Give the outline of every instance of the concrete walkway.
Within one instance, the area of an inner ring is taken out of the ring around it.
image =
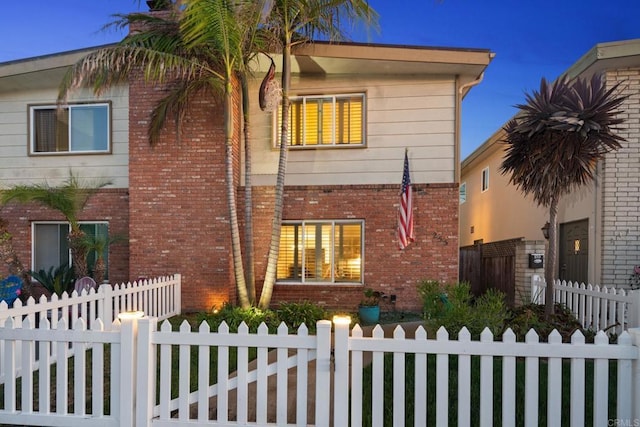
[[[297,398],[297,371],[295,367],[288,370],[288,385],[289,389],[287,411],[287,422],[293,424],[296,420]],[[315,359],[309,363],[308,370],[307,413],[307,424],[315,424]],[[410,339],[414,338],[417,327],[423,325],[423,321],[380,325],[383,329],[385,338],[392,338],[395,328],[399,325],[405,330],[405,338]],[[271,423],[276,422],[276,413],[277,401],[274,397],[276,396],[276,379],[273,375],[268,378],[267,394],[271,399],[267,404],[267,421]],[[256,416],[256,382],[249,384],[248,421],[255,422]],[[228,398],[229,410],[228,414],[229,420],[236,420],[236,390],[230,390]],[[217,399],[213,396],[210,400],[209,419],[217,419]],[[363,326],[363,336],[368,337],[372,336],[373,326]],[[371,361],[371,353],[364,353],[363,362],[366,367]],[[193,404],[190,409],[191,417],[197,418],[197,404]],[[276,352],[269,352],[269,363],[276,362]],[[249,371],[255,369],[255,360],[249,364]],[[328,415],[332,420],[332,411]],[[289,355],[295,355],[292,351]]]

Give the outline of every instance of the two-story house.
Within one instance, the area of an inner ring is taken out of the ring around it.
[[[291,141],[286,178],[281,245],[273,302],[310,300],[334,308],[355,308],[365,285],[394,296],[396,309],[420,309],[416,286],[420,279],[458,280],[458,192],[461,101],[478,81],[493,56],[489,50],[355,44],[315,43],[297,48],[293,59]],[[76,51],[0,64],[0,185],[63,182],[71,170],[81,178],[108,178],[114,182],[94,195],[81,216],[83,226],[95,232],[125,234],[128,243],[111,246],[108,255],[109,282],[114,283],[181,272],[183,280],[183,311],[207,309],[235,299],[224,169],[225,156],[221,108],[216,99],[204,99],[193,105],[176,138],[176,129],[168,125],[158,145],[150,147],[146,133],[151,110],[163,90],[135,80],[95,98],[87,89],[73,94],[64,110],[64,124],[56,119],[55,103],[61,76],[85,51]],[[278,153],[277,129],[278,113],[261,111],[257,99],[258,88],[270,62],[263,56],[256,61],[255,79],[251,84],[251,133],[257,285],[263,280],[273,209]],[[33,269],[70,262],[65,237],[69,225],[56,213],[38,206],[12,203],[0,208],[0,216],[6,220],[22,262]],[[409,155],[416,240],[400,252],[396,232],[405,149]],[[235,183],[240,206],[244,196],[244,156],[237,127],[234,149]]]
[[[619,109],[626,122],[619,126],[619,134],[626,139],[619,150],[610,153],[598,164],[595,181],[581,190],[562,199],[559,208],[559,237],[557,277],[564,280],[619,287],[627,287],[635,265],[640,264],[640,39],[597,44],[566,71],[567,76],[588,78],[597,72],[603,74],[609,87],[619,84],[619,94],[629,96]],[[504,131],[500,129],[462,162],[460,213],[460,242],[463,252],[480,243],[492,253],[503,251],[504,258],[514,257],[513,266],[514,275],[503,281],[513,281],[507,286],[516,287],[516,294],[525,300],[528,296],[530,275],[544,273],[540,270],[529,268],[528,254],[544,253],[545,241],[541,229],[548,220],[548,211],[520,193],[499,170],[504,154]],[[501,283],[493,282],[484,285],[502,287]],[[516,248],[523,249],[516,255]]]

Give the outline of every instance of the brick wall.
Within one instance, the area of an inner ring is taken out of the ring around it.
[[[515,249],[515,306],[531,303],[531,279],[533,275],[539,275],[544,277],[544,268],[536,269],[529,268],[529,254],[546,254],[546,241],[536,241],[535,240],[518,242]],[[547,263],[546,255],[544,255],[543,263]]]
[[[603,190],[602,208],[603,212],[602,237],[602,257],[601,262],[602,266],[600,282],[609,286],[624,287],[633,271],[633,267],[640,264],[640,103],[640,68],[622,69],[606,73],[609,86],[620,82],[620,93],[630,96],[620,108],[621,116],[627,121],[619,126],[620,130],[619,134],[627,140],[618,151],[607,154],[602,164]]]
[[[19,258],[23,265],[29,270],[32,266],[31,249],[32,245],[31,224],[35,221],[67,221],[60,213],[36,203],[24,204],[13,202],[0,209],[0,216],[7,222],[8,230],[13,235],[12,242]],[[109,234],[128,237],[129,212],[128,207],[128,194],[126,189],[102,189],[94,195],[89,200],[79,219],[81,221],[98,222],[105,221],[109,222]],[[128,280],[129,274],[129,254],[128,245],[124,242],[111,245],[109,249],[109,278],[112,283],[118,283]],[[0,276],[4,275],[4,266],[1,267]]]
[[[228,205],[225,189],[225,148],[223,128],[223,110],[213,97],[204,95],[191,104],[188,116],[181,124],[179,138],[171,118],[157,146],[150,146],[147,136],[150,113],[155,103],[166,93],[162,88],[147,86],[141,79],[130,82],[129,144],[130,164],[129,168],[130,192],[130,275],[133,280],[139,276],[150,277],[181,272],[183,283],[182,301],[184,311],[208,309],[225,301],[234,295],[233,273],[231,265]],[[233,162],[237,172],[239,162],[238,141],[239,129],[236,125]],[[237,173],[234,184],[237,188],[238,178]]]
[[[421,305],[416,290],[417,281],[424,279],[434,279],[449,282],[457,281],[458,274],[458,188],[453,185],[414,185],[414,214],[416,241],[403,251],[398,250],[396,234],[397,214],[399,203],[399,186],[354,185],[350,186],[310,187],[285,187],[284,220],[319,219],[363,219],[365,228],[364,285],[397,297],[396,310],[421,310]],[[362,296],[362,285],[304,285],[282,284],[275,287],[272,301],[274,305],[283,300],[295,301],[310,300],[331,308],[354,310]],[[255,235],[256,239],[256,272],[258,287],[264,277],[271,214],[273,210],[273,188],[254,188]],[[393,308],[387,303],[386,309]]]

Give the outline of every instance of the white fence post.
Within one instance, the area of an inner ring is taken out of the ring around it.
[[[153,415],[153,406],[155,402],[155,368],[156,364],[155,347],[151,343],[151,335],[156,331],[157,325],[157,319],[146,317],[138,321],[137,353],[136,370],[136,397],[137,399],[135,411],[136,427],[150,426]]]
[[[120,391],[119,402],[120,416],[119,425],[122,427],[130,427],[134,426],[136,402],[136,376],[137,378],[136,365],[137,355],[136,348],[137,330],[141,312],[134,312],[130,313],[120,313],[119,318],[121,323],[120,330],[121,337],[120,354]]]
[[[317,322],[316,331],[317,344],[316,353],[316,385],[315,396],[316,400],[315,417],[315,423],[317,427],[328,427],[330,418],[330,388],[331,380],[330,376],[331,372],[331,321],[327,320],[321,320]]]
[[[348,425],[349,415],[349,341],[349,329],[351,320],[349,317],[335,316],[333,320],[334,330],[334,408],[334,426]]]
[[[545,287],[541,276],[536,274],[531,276],[531,302],[535,304],[544,304]]]
[[[176,284],[172,287],[174,295],[173,299],[174,301],[174,311],[175,309],[177,315],[181,314],[181,274],[174,274],[174,280]]]
[[[630,425],[634,425],[633,422],[638,422],[640,421],[640,360],[637,358],[632,361],[632,393],[633,421],[632,420]],[[640,328],[633,328],[628,330],[632,340],[632,344],[636,347],[640,355]]]

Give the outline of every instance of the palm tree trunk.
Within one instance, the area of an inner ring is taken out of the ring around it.
[[[231,233],[232,258],[234,269],[234,273],[239,303],[242,308],[249,308],[250,306],[244,274],[240,241],[239,227],[237,218],[236,191],[234,184],[233,167],[233,135],[232,86],[229,80],[225,86],[224,111],[225,144],[226,146],[225,154],[226,176],[226,186],[229,211],[229,220]]]
[[[85,234],[80,228],[72,228],[68,235],[68,240],[72,258],[72,263],[76,279],[77,278],[81,278],[88,275],[87,259],[87,250],[84,242]]]
[[[280,132],[281,136],[280,141],[279,161],[275,191],[275,203],[267,265],[264,282],[259,303],[259,307],[263,309],[268,308],[270,304],[276,277],[277,263],[279,252],[282,219],[283,215],[284,182],[286,172],[288,148],[288,143],[289,101],[288,94],[290,87],[291,53],[291,41],[289,38],[283,49],[282,90],[282,120]]]
[[[245,159],[245,243],[244,253],[245,261],[245,270],[248,294],[249,301],[253,305],[256,300],[255,275],[254,248],[253,223],[253,217],[252,180],[250,128],[249,99],[247,77],[243,75],[241,77],[243,118],[244,118],[243,128]]]
[[[545,271],[546,290],[545,291],[545,316],[548,321],[554,312],[554,286],[556,267],[557,229],[558,207],[558,198],[554,197],[551,202],[549,207],[550,211],[549,224],[549,237],[547,253],[547,261]]]

